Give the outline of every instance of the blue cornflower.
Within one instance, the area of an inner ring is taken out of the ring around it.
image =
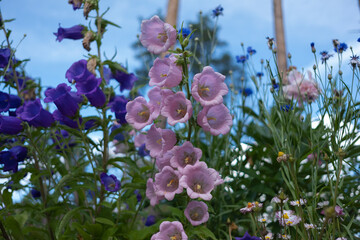
[[[242,55],[240,56],[236,56],[236,59],[237,63],[245,63],[245,61],[249,58],[248,55]]]
[[[329,54],[327,51],[324,51],[320,52],[322,63],[322,64],[328,60],[329,58],[333,56],[333,54]]]
[[[280,108],[281,110],[285,112],[290,112],[288,111],[293,110],[293,107],[291,105],[287,104],[286,105],[282,105]]]
[[[223,15],[223,10],[224,10],[222,6],[221,5],[217,6],[214,10],[212,10],[213,17],[218,17],[219,15]]]
[[[310,44],[312,52],[315,53],[316,51],[314,42],[311,42]]]
[[[238,91],[241,93],[243,93],[243,95],[247,97],[248,96],[252,95],[253,94],[253,90],[250,88],[242,88]]]
[[[253,47],[248,47],[247,50],[248,54],[251,55],[255,54],[256,52],[256,50],[254,49],[251,48]]]
[[[257,72],[256,75],[259,79],[260,78],[265,75],[264,74],[263,72]]]
[[[181,31],[184,38],[185,38],[189,36],[191,32],[192,31],[188,28],[183,28],[179,30],[178,33],[179,34],[181,34]],[[190,38],[191,40],[193,37],[193,35],[191,35]]]
[[[348,47],[346,43],[341,43],[336,47],[334,48],[335,52],[337,52],[341,53],[347,50]]]
[[[279,88],[279,85],[275,83],[275,84],[272,85],[274,89],[275,90]]]
[[[360,38],[358,38],[357,41],[360,42]]]

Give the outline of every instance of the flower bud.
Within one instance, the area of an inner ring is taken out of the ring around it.
[[[229,70],[229,74],[232,75],[233,71],[231,70]]]
[[[301,121],[304,121],[304,116],[301,115],[300,118]]]
[[[246,80],[245,79],[243,76],[239,79],[242,81]]]
[[[288,53],[288,57],[290,60],[292,56],[291,53]]]
[[[90,45],[90,44],[95,38],[94,33],[91,31],[87,31],[89,32],[86,32],[85,36],[84,36],[82,44],[83,44],[84,50],[85,48],[88,52],[89,51],[91,50]]]
[[[270,90],[271,93],[275,93],[273,92],[275,91],[273,87],[271,87]]]
[[[87,70],[91,72],[92,74],[96,75],[96,72],[95,72],[97,64],[96,58],[90,58],[87,63]]]
[[[260,63],[263,64],[264,62],[263,58],[262,60],[261,58]]]
[[[277,49],[275,48],[271,51],[275,54],[277,53]]]
[[[338,72],[340,76],[344,73],[340,70],[338,71],[340,72]]]
[[[337,153],[337,155],[340,157],[338,158],[342,158],[342,159],[346,156],[346,152],[341,148],[340,147]]]
[[[314,71],[315,69],[316,71],[316,67],[317,68],[315,64],[313,66]]]
[[[328,74],[328,79],[330,82],[332,78],[332,74]]]

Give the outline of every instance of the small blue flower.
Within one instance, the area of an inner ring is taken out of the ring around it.
[[[257,72],[256,75],[259,79],[260,78],[265,75],[264,74],[263,72]]]
[[[214,10],[212,10],[213,17],[218,17],[219,15],[223,15],[223,10],[224,10],[222,6],[221,5],[217,6]]]
[[[184,38],[185,38],[189,36],[191,32],[192,31],[188,28],[183,28],[179,30],[178,33],[179,34],[183,33],[182,34]],[[191,35],[190,38],[191,40],[193,37],[193,35]]]
[[[348,47],[346,43],[340,43],[336,48],[335,46],[334,51],[337,52],[341,53],[347,50]]]
[[[247,55],[243,55],[239,56],[236,56],[236,59],[237,63],[245,63],[245,61],[250,57]]]
[[[142,197],[139,191],[139,190],[136,189],[134,192],[135,195],[136,193],[137,202],[140,202],[142,199]]]
[[[149,155],[149,152],[146,148],[145,143],[143,144],[139,147],[138,152],[139,156],[140,156],[144,157]]]
[[[311,42],[310,44],[311,48],[313,48],[315,44],[313,43],[315,42]]]
[[[243,237],[235,237],[235,240],[262,240],[258,237],[249,235],[248,232],[246,232]]]
[[[279,85],[275,83],[276,84],[273,84],[274,91],[275,90],[279,88]]]
[[[253,47],[248,47],[247,50],[248,54],[251,55],[255,54],[256,52],[256,50],[254,49],[251,48]]]
[[[322,63],[322,64],[328,60],[329,58],[333,56],[333,54],[329,54],[327,51],[324,51],[320,52]]]
[[[253,94],[253,90],[250,88],[241,88],[239,91],[239,92],[244,94],[244,96],[247,96],[245,97],[252,95]]]
[[[293,107],[291,105],[287,104],[286,105],[282,105],[280,108],[281,110],[285,112],[290,112],[288,111],[293,110]]]

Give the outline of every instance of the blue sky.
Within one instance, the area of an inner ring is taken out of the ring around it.
[[[67,0],[57,1],[39,0],[35,1],[21,0],[3,0],[0,5],[4,19],[17,18],[14,22],[8,23],[7,27],[13,30],[12,39],[16,46],[24,34],[28,35],[19,46],[16,54],[18,58],[31,58],[26,68],[31,77],[40,77],[45,86],[56,85],[65,81],[65,73],[72,63],[82,58],[88,53],[81,47],[81,41],[65,40],[60,43],[55,41],[53,33],[57,31],[59,23],[64,27],[68,27],[78,24],[87,24],[82,15],[82,11],[73,11],[71,5],[67,4]],[[299,68],[313,66],[313,56],[310,50],[309,42],[315,42],[318,53],[322,50],[328,50],[333,52],[332,39],[336,38],[356,48],[355,53],[359,54],[359,44],[355,41],[360,35],[360,24],[358,1],[354,0],[329,0],[325,1],[303,0],[296,1],[283,1],[287,47],[287,51],[291,52],[293,64]],[[195,20],[200,10],[207,14],[220,3],[224,9],[224,15],[219,18],[220,32],[220,38],[228,42],[228,48],[234,55],[241,54],[241,41],[247,46],[251,46],[257,50],[256,58],[270,59],[270,53],[267,47],[265,38],[274,36],[272,9],[271,0],[199,0],[195,1],[185,0],[180,1],[178,22],[184,21],[185,25],[190,20]],[[122,29],[110,28],[105,35],[103,50],[111,57],[116,47],[118,53],[116,60],[121,63],[128,63],[130,71],[140,64],[134,57],[134,53],[130,46],[136,39],[136,35],[140,33],[139,16],[148,17],[159,10],[165,14],[168,2],[164,0],[102,0],[101,5],[103,10],[110,6],[107,18],[120,25]]]

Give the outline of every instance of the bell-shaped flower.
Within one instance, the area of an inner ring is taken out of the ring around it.
[[[101,173],[100,177],[101,183],[102,184],[103,184],[106,190],[112,192],[117,192],[120,188],[121,185],[119,180],[117,179],[115,175],[108,175],[105,173]]]
[[[33,101],[28,101],[24,103],[24,105],[18,108],[16,112],[18,117],[19,116],[24,121],[26,121],[31,125],[35,127],[50,127],[54,122],[54,118],[52,114],[43,108],[41,104],[40,99],[37,99]]]
[[[135,81],[137,81],[138,80],[136,76],[132,73],[128,74],[128,73],[117,70],[112,74],[112,78],[114,78],[120,85],[120,91],[123,92],[126,88],[126,90],[130,90],[133,88]]]
[[[167,200],[172,201],[175,195],[175,194],[179,194],[183,191],[183,187],[181,186],[180,186],[179,182],[181,175],[178,171],[168,166],[165,166],[161,171],[161,172],[156,174],[155,176],[155,180],[156,190],[157,188],[156,194],[160,196],[164,196]]]
[[[200,159],[202,157],[202,153],[201,149],[197,148],[194,148],[191,142],[187,141],[182,145],[180,146],[175,146],[172,150],[173,156],[170,161],[170,163],[173,168],[177,168],[181,173],[187,165],[193,165],[197,163]]]
[[[28,151],[26,147],[20,146],[14,146],[16,147],[12,147],[9,151],[4,151],[0,152],[0,164],[4,164],[3,171],[10,171],[17,172],[18,170],[18,163],[24,161],[24,160],[27,156]]]
[[[60,42],[65,38],[68,39],[76,40],[81,39],[84,37],[83,33],[84,27],[81,25],[75,25],[75,26],[68,28],[62,28],[60,25],[57,32],[53,34],[57,37],[56,40]]]
[[[160,199],[161,200],[165,198],[156,194],[157,190],[157,189],[154,183],[152,178],[150,178],[147,180],[146,191],[146,196],[150,201],[151,206],[154,206],[159,203]]]
[[[8,65],[11,53],[11,50],[8,48],[3,48],[5,49],[0,49],[0,68],[4,68]]]
[[[128,102],[128,101],[125,97],[121,96],[115,96],[115,97],[109,104],[111,111],[115,113],[115,116],[118,122],[119,123],[123,125],[123,124],[127,124],[127,122],[125,118],[126,113],[127,113],[126,109],[126,105]]]
[[[228,88],[225,82],[225,76],[219,73],[214,71],[212,67],[206,66],[201,73],[196,74],[194,77],[193,82],[191,87],[191,91],[192,95],[196,101],[200,102],[201,106],[211,106],[223,103],[223,96],[228,93]]]
[[[63,84],[59,84],[56,88],[51,88],[46,90],[45,93],[46,98],[44,100],[45,103],[52,102],[54,102],[60,112],[64,115],[70,117],[74,116],[77,112],[79,108],[78,102],[70,95],[71,87],[66,85],[65,83],[61,83]]]
[[[178,221],[168,222],[170,221],[165,221],[160,224],[160,231],[152,236],[151,240],[187,240],[188,238],[183,228],[183,225]]]
[[[78,119],[80,124],[82,123],[82,118],[80,117],[77,119],[73,119],[66,116],[62,114],[59,110],[55,110],[53,113],[53,115],[54,119],[62,124],[67,126],[71,128],[77,129],[79,128]]]
[[[23,121],[18,118],[13,116],[6,116],[0,115],[0,133],[4,134],[13,135],[17,134],[23,130],[22,122]]]
[[[201,224],[207,222],[209,218],[208,207],[204,202],[198,201],[193,201],[189,202],[184,212],[184,213],[186,217],[194,227]]]
[[[84,94],[88,99],[91,105],[98,108],[99,108],[105,105],[106,99],[105,95],[99,86],[101,85],[102,80],[101,78],[97,78],[93,75],[90,75],[86,81],[82,82],[77,82],[75,86],[78,94]]]
[[[192,115],[193,110],[191,101],[187,99],[186,98],[184,93],[182,92],[178,92],[174,94],[167,96],[164,100],[164,105],[162,109],[161,110],[161,115],[167,117],[167,122],[171,125],[173,126],[177,123],[185,123]]]
[[[156,158],[156,165],[160,171],[166,166],[171,166],[170,161],[173,156],[173,155],[172,151],[169,151],[163,154],[163,155]]]
[[[90,75],[94,75],[87,69],[87,60],[83,59],[72,64],[65,74],[65,77],[68,79],[69,83],[72,83],[74,79],[75,82],[82,82],[87,80]]]
[[[143,46],[147,48],[148,51],[155,54],[159,54],[168,50],[172,46],[176,43],[177,32],[175,28],[169,24],[164,22],[156,15],[149,20],[143,20],[141,24],[141,31],[140,40]]]
[[[155,127],[153,124],[148,132],[146,139],[146,148],[150,151],[150,155],[153,157],[157,157],[161,156],[165,153],[173,148],[176,143],[176,134],[172,131],[168,129],[163,129]]]
[[[201,198],[204,200],[211,200],[212,198],[211,192],[214,188],[216,186],[223,183],[223,181],[216,170],[211,168],[208,168],[205,162],[199,162],[194,165],[187,165],[182,172],[183,175],[180,180],[180,185],[187,189],[188,196],[192,199]]]
[[[135,129],[140,130],[146,126],[151,124],[152,123],[154,118],[153,115],[152,106],[148,104],[144,97],[139,96],[132,101],[129,101],[126,106],[126,110],[127,112],[125,116],[126,121],[134,127]]]
[[[20,106],[21,104],[21,99],[19,96],[11,94],[6,94],[8,93],[2,92],[0,90],[0,112],[5,112],[9,110],[11,108],[16,108]]]
[[[154,64],[150,70],[149,73],[150,80],[149,83],[150,86],[154,86],[165,87],[170,88],[178,86],[182,79],[182,72],[180,68],[175,64],[174,59],[175,58],[168,58],[160,59],[162,58],[157,58],[154,62]]]
[[[232,117],[227,107],[223,104],[220,104],[208,107],[204,107],[199,113],[197,119],[197,123],[202,127],[204,131],[208,131],[213,135],[226,134],[229,132],[233,122]]]

